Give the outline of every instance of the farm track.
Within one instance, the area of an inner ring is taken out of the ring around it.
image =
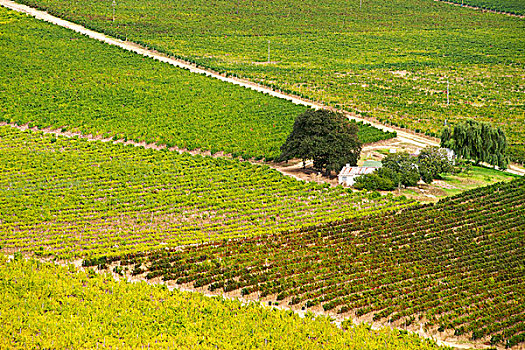
[[[384,125],[361,117],[353,113],[326,106],[320,103],[304,99],[290,94],[286,94],[252,82],[245,79],[231,77],[227,77],[211,70],[201,68],[182,60],[173,58],[154,50],[152,50],[132,42],[120,40],[88,29],[82,26],[51,15],[46,12],[8,0],[0,0],[0,5],[15,11],[28,14],[38,19],[43,20],[64,27],[105,43],[119,47],[124,49],[180,68],[186,69],[193,73],[202,74],[219,80],[237,85],[270,95],[282,99],[288,100],[295,104],[302,105],[317,109],[327,109],[345,114],[348,118],[365,123],[384,131],[393,132],[397,132],[397,137],[400,141],[420,147],[439,145],[439,139],[430,137],[403,129]],[[510,165],[507,171],[521,176],[525,175],[525,169],[514,165]],[[162,148],[162,146],[154,145],[147,145],[144,143],[137,143],[136,146],[143,146],[147,148]],[[199,153],[205,155],[209,153],[196,151],[195,153]],[[285,174],[299,180],[299,178],[290,174]],[[93,139],[88,136],[82,136],[86,138]],[[185,150],[176,149],[180,152]],[[55,130],[53,133],[59,134]]]
[[[525,18],[525,16],[506,12],[480,8],[481,7],[471,6],[472,5],[459,4],[454,2],[443,0],[433,0],[437,2],[442,2],[451,5],[467,8],[477,10],[484,12],[486,12],[504,15],[520,18]]]

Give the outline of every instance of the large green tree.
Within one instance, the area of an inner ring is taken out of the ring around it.
[[[281,147],[281,154],[280,159],[284,161],[294,158],[299,158],[305,160],[312,159],[314,164],[314,168],[321,170],[325,169],[329,173],[332,171],[338,171],[346,164],[356,165],[361,151],[361,143],[357,137],[358,127],[355,123],[351,123],[343,114],[333,112],[326,110],[317,110],[309,109],[296,118],[292,131],[285,142]]]
[[[508,158],[506,154],[507,143],[505,134],[501,128],[493,128],[490,124],[473,120],[468,120],[454,126],[452,131],[448,126],[442,131],[441,138],[441,146],[452,149],[458,157],[475,161],[476,163],[485,162],[503,169],[506,169],[508,165]]]

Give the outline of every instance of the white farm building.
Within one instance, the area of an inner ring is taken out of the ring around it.
[[[356,167],[358,166],[353,167],[347,164],[341,171],[338,175],[338,180],[339,184],[343,184],[349,186],[354,185],[356,178],[362,175],[368,174],[372,173],[381,166],[368,166]]]

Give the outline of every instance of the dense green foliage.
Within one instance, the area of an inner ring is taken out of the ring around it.
[[[65,257],[123,251],[134,251],[234,237],[261,234],[362,215],[368,212],[409,205],[410,201],[389,197],[373,198],[342,189],[298,181],[283,175],[265,165],[261,166],[229,159],[197,156],[169,151],[53,136],[48,134],[23,132],[8,126],[0,126],[0,246],[8,251],[36,251],[40,254],[51,253]]]
[[[437,135],[447,119],[450,124],[467,117],[488,121],[504,128],[511,143],[525,143],[525,120],[523,90],[525,35],[525,21],[518,18],[482,12],[430,0],[376,0],[356,1],[280,0],[220,1],[198,0],[171,1],[159,0],[117,0],[115,22],[112,21],[111,1],[70,0],[22,0],[22,2],[39,7],[97,30],[129,39],[227,74],[242,76],[269,86],[373,117],[386,122]],[[267,63],[268,41],[270,41],[271,63]],[[447,104],[447,80],[450,84],[450,104]],[[525,152],[517,156],[525,161]]]
[[[372,173],[363,175],[358,177],[354,185],[355,189],[380,190],[393,190],[402,186],[406,187],[415,186],[421,180],[428,184],[432,183],[434,179],[441,179],[441,174],[455,172],[459,172],[459,167],[454,167],[452,160],[449,160],[446,149],[435,147],[425,147],[417,157],[404,152],[387,155],[382,161],[383,167],[378,169]]]
[[[489,123],[478,122],[474,120],[468,120],[454,126],[452,131],[448,126],[444,128],[441,135],[441,146],[452,149],[458,157],[468,160],[472,160],[477,163],[484,162],[498,167],[502,169],[506,169],[508,164],[508,158],[506,153],[507,143],[505,134],[501,128],[493,128]]]
[[[448,1],[460,4],[477,7],[484,9],[503,12],[520,15],[525,15],[525,0],[446,0]]]
[[[418,168],[421,178],[425,183],[430,184],[436,179],[441,179],[440,174],[455,172],[452,156],[449,160],[448,150],[438,147],[427,147],[422,149],[417,158]]]
[[[102,348],[121,349],[321,349],[358,349],[423,350],[440,349],[434,342],[420,339],[416,336],[387,329],[372,331],[366,325],[354,326],[344,324],[345,330],[338,329],[325,318],[308,315],[304,320],[292,312],[263,307],[254,303],[246,304],[221,298],[209,298],[196,293],[171,292],[164,286],[154,286],[143,283],[115,282],[112,277],[75,271],[75,269],[22,260],[7,262],[4,256],[0,255],[0,333],[0,347],[11,349],[94,349]]]
[[[292,128],[294,118],[307,108],[286,101],[174,67],[89,39],[65,29],[37,21],[1,8],[0,20],[3,24],[0,39],[3,55],[0,68],[0,120],[20,124],[31,123],[42,128],[49,127],[77,130],[82,133],[143,141],[183,148],[209,150],[213,153],[221,151],[245,158],[263,158],[272,159],[279,155],[279,148]],[[365,143],[393,137],[369,126],[361,126],[360,136]]]
[[[292,131],[285,142],[281,147],[281,152],[280,160],[289,160],[293,158],[298,158],[303,160],[303,164],[306,160],[312,159],[314,168],[320,170],[325,169],[329,173],[333,171],[339,172],[344,165],[348,163],[355,166],[360,156],[362,145],[359,141],[358,136],[358,128],[356,124],[351,122],[344,115],[327,110],[307,110],[296,118]]]
[[[410,326],[419,317],[415,329],[421,324],[428,328],[457,335],[467,334],[474,339],[483,339],[512,346],[525,340],[525,239],[525,179],[520,178],[506,183],[499,183],[443,199],[436,204],[409,208],[399,213],[374,215],[273,235],[217,242],[175,250],[163,250],[144,255],[127,255],[120,260],[121,265],[140,265],[148,267],[147,278],[157,277],[196,287],[208,286],[210,290],[220,289],[226,292],[241,290],[241,295],[252,295],[263,300],[277,300],[295,307],[303,307],[365,317],[373,317],[374,321],[388,321],[398,327]]]

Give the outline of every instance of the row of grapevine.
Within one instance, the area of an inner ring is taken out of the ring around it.
[[[205,1],[179,2],[175,3],[153,0],[146,6],[139,0],[118,1],[113,22],[111,1],[21,0],[27,4],[41,8],[99,31],[122,37],[228,75],[243,77],[279,90],[352,111],[357,111],[366,116],[431,135],[438,135],[445,122],[449,124],[469,117],[491,122],[504,128],[512,143],[523,143],[525,136],[523,105],[523,57],[525,29],[522,19],[488,13],[428,0],[397,0],[386,3],[380,0],[358,1],[337,1],[291,0],[286,3],[257,0],[246,2]],[[525,153],[520,151],[518,159],[525,160]],[[268,63],[268,45],[272,64]],[[471,0],[497,2],[499,0]]]
[[[210,298],[194,293],[171,292],[163,286],[152,286],[145,283],[130,283],[114,281],[111,277],[92,273],[78,272],[74,269],[22,259],[7,262],[4,256],[0,254],[0,323],[0,347],[12,349],[219,349],[339,349],[345,348],[406,350],[419,349],[424,350],[443,349],[431,341],[423,340],[414,335],[387,329],[373,331],[365,325],[357,326],[345,324],[343,329],[336,328],[327,318],[310,315],[303,319],[294,313],[263,307],[253,303],[244,305],[239,302],[218,298]]]
[[[454,3],[463,5],[477,7],[481,9],[484,9],[493,11],[502,12],[519,15],[525,15],[525,3],[521,0],[446,0]]]
[[[457,336],[467,335],[474,340],[481,339],[510,347],[523,342],[525,334],[525,272],[523,264],[525,257],[525,180],[520,178],[507,183],[499,183],[444,199],[437,203],[408,208],[399,213],[371,215],[272,235],[219,241],[175,250],[164,250],[91,261],[84,261],[87,266],[115,262],[149,279],[160,277],[164,280],[195,288],[207,287],[211,291],[240,291],[241,295],[254,297],[260,300],[276,300],[295,308],[299,307],[358,317],[369,317],[378,322],[388,322],[399,327],[415,326],[415,318],[426,328]]]
[[[0,248],[7,252],[18,251],[57,255],[62,257],[106,254],[110,252],[139,251],[226,238],[256,235],[362,215],[411,205],[411,201],[390,196],[380,197],[356,193],[341,187],[331,188],[327,185],[301,182],[285,176],[265,165],[259,165],[222,158],[195,156],[189,154],[71,138],[57,137],[39,132],[24,132],[8,126],[0,126]]]
[[[0,88],[3,92],[0,101],[0,120],[21,125],[29,123],[33,126],[78,131],[82,133],[127,140],[142,141],[192,150],[197,149],[229,153],[236,157],[272,160],[280,154],[280,147],[290,132],[296,116],[304,111],[304,107],[247,89],[166,65],[89,39],[65,29],[37,21],[2,8],[0,12],[0,22],[4,22],[0,44],[5,54],[0,64]],[[366,143],[396,136],[361,124],[360,139]]]

